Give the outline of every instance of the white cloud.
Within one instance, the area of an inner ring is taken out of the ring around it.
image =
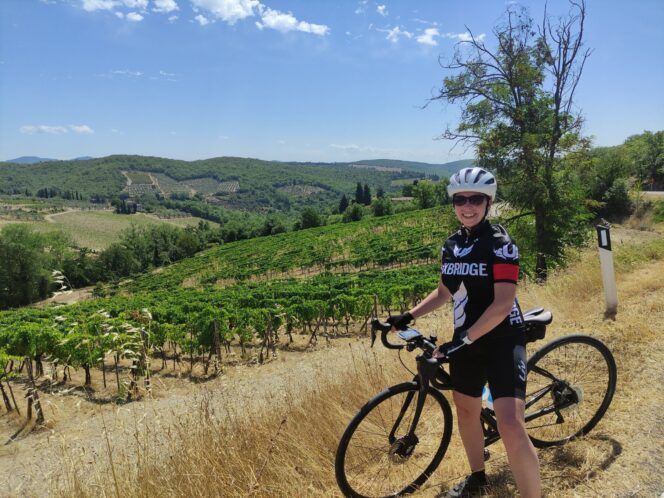
[[[438,43],[434,38],[441,35],[440,34],[437,28],[427,28],[423,33],[416,38],[417,42],[421,44],[427,45],[434,46],[438,45]]]
[[[47,134],[56,135],[65,134],[71,131],[78,134],[93,134],[94,130],[87,125],[69,125],[68,127],[60,125],[53,126],[47,125],[24,125],[19,128],[20,133],[32,135],[37,134]]]
[[[177,75],[174,73],[169,73],[165,71],[161,70],[159,72],[160,75],[168,77],[173,77]]]
[[[256,22],[256,26],[260,29],[267,28],[274,29],[283,33],[294,31],[298,31],[315,34],[321,36],[328,34],[329,26],[314,24],[303,21],[299,21],[290,13],[285,13],[268,8],[261,8],[261,22]]]
[[[200,14],[194,17],[194,19],[202,26],[204,26],[210,23],[210,21],[204,16]]]
[[[367,7],[368,1],[369,0],[360,0],[358,6],[355,11],[355,14],[361,14],[365,12]]]
[[[376,28],[377,31],[382,32],[388,33],[386,39],[393,43],[397,43],[402,36],[409,39],[412,38],[413,34],[405,30],[401,30],[399,26],[397,26],[391,29],[382,29]]]
[[[98,10],[111,10],[121,3],[117,0],[81,0],[83,9],[90,12]]]
[[[382,16],[387,16],[388,14],[386,5],[378,5],[376,9],[377,13],[381,15]]]
[[[155,12],[163,13],[167,13],[179,10],[179,8],[175,0],[154,0],[154,6],[152,10]]]
[[[221,135],[220,137],[219,135],[219,139],[223,140],[227,140],[231,138],[230,137],[225,135]]]
[[[124,18],[124,14],[123,13],[118,11],[118,12],[113,13],[120,19],[123,19]]]
[[[29,134],[31,135],[36,134],[51,134],[55,135],[67,133],[68,129],[63,126],[35,125],[24,125],[19,128],[20,133]]]
[[[169,17],[168,20],[171,23],[175,22],[179,17],[177,15],[173,15]]]
[[[452,39],[456,40],[460,42],[464,42],[471,41],[472,37],[468,31],[463,33],[446,33],[443,35],[445,38]],[[478,41],[483,41],[487,34],[483,33],[474,37]]]
[[[125,76],[134,77],[138,77],[142,76],[143,73],[139,71],[133,71],[125,69],[121,70],[114,70],[110,71],[110,74],[113,75]]]
[[[123,0],[124,5],[129,8],[135,9],[146,10],[148,5],[148,0]]]
[[[131,12],[126,15],[126,19],[133,22],[139,22],[143,20],[144,18],[142,15],[136,12]]]
[[[259,8],[260,4],[259,0],[191,0],[194,7],[206,10],[216,18],[228,23],[232,25],[239,20],[254,16],[255,14],[254,10]]]
[[[69,125],[69,127],[74,133],[81,134],[94,134],[94,130],[92,129],[87,125]]]
[[[284,140],[277,140],[277,143],[281,145],[285,145],[286,143],[286,141]]]

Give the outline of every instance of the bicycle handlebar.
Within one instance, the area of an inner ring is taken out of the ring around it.
[[[381,322],[377,319],[373,319],[371,323],[371,346],[373,347],[376,337],[376,332],[378,329],[381,333],[381,341],[384,346],[389,349],[394,349],[399,350],[404,348],[404,345],[391,344],[387,338],[388,331],[389,333],[392,328],[392,324]]]

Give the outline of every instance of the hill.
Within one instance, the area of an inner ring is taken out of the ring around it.
[[[369,166],[375,168],[383,168],[421,172],[430,175],[434,174],[440,177],[448,177],[453,173],[463,168],[475,165],[475,160],[471,159],[460,160],[441,164],[434,164],[418,162],[387,159],[360,160],[352,163],[354,167],[365,166]]]
[[[367,338],[361,335],[361,322],[354,322],[352,330],[360,333],[306,347],[308,337],[294,333],[295,341],[289,348],[284,325],[276,359],[259,368],[237,364],[241,349],[226,353],[223,375],[203,377],[200,368],[192,378],[170,349],[165,370],[158,356],[152,357],[155,395],[119,408],[108,400],[110,388],[105,388],[97,372],[88,391],[79,388],[83,372],[72,371],[74,380],[52,383],[43,377],[40,395],[46,407],[49,430],[36,432],[5,446],[0,456],[0,474],[5,476],[8,493],[43,495],[58,489],[62,495],[95,496],[102,490],[130,496],[181,495],[207,496],[212,488],[227,496],[295,496],[305,487],[307,496],[336,496],[333,455],[345,425],[367,399],[388,385],[413,377],[400,366],[395,354],[378,347],[369,350]],[[620,309],[615,321],[602,320],[601,277],[594,249],[584,250],[568,270],[557,272],[545,286],[525,282],[518,291],[523,307],[542,305],[553,310],[555,318],[545,340],[528,346],[530,354],[554,337],[581,332],[598,337],[611,348],[618,362],[619,387],[607,415],[588,436],[561,447],[539,451],[546,496],[563,497],[589,493],[600,496],[627,496],[636,487],[648,496],[658,494],[663,485],[660,469],[664,456],[659,443],[661,431],[653,423],[663,400],[650,384],[642,382],[644,367],[653,376],[661,376],[664,344],[658,331],[664,299],[664,282],[658,277],[664,246],[653,252],[651,243],[662,235],[618,228],[615,239]],[[465,473],[467,464],[456,431],[450,449],[421,496],[439,496]],[[497,496],[510,496],[516,493],[501,444],[494,446],[487,468]],[[450,333],[451,307],[418,321],[417,328],[446,337]],[[20,420],[7,415],[0,429],[2,436],[13,435]],[[156,321],[149,325],[154,340],[163,332]],[[404,352],[400,355],[406,366],[412,369],[412,356]],[[258,354],[259,342],[246,345],[250,354]],[[122,379],[127,379],[128,363],[121,365]],[[113,363],[108,363],[109,381],[112,385]],[[60,316],[69,309],[61,307],[52,311]],[[96,307],[116,312],[102,301]],[[646,324],[638,317],[651,316]],[[62,469],[63,458],[70,464]],[[53,444],[53,435],[62,444]]]
[[[38,156],[21,156],[21,157],[13,159],[6,160],[5,162],[9,163],[20,164],[35,164],[43,162],[57,161],[55,159],[36,157]]]

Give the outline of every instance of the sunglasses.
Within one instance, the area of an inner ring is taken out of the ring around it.
[[[481,206],[486,198],[486,196],[482,194],[476,194],[467,197],[459,195],[454,195],[452,201],[455,206],[464,206],[467,202],[474,206]]]

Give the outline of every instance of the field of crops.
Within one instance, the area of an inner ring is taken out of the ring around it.
[[[122,173],[133,183],[131,184],[153,184],[152,180],[148,174],[144,172],[136,171],[126,171]]]
[[[128,228],[133,224],[140,226],[146,226],[167,223],[183,226],[195,225],[199,223],[199,218],[188,217],[165,220],[161,220],[145,214],[123,215],[108,211],[73,211],[51,216],[52,223],[41,222],[32,226],[41,231],[47,231],[57,229],[69,234],[78,245],[96,250],[101,250],[118,241],[120,232]]]
[[[451,211],[441,208],[433,208],[428,210],[409,212],[382,218],[371,218],[353,223],[334,225],[229,243],[163,269],[159,274],[140,277],[132,283],[132,290],[141,291],[180,287],[185,280],[191,286],[215,285],[219,281],[237,280],[264,275],[268,276],[293,271],[304,273],[330,270],[350,272],[401,263],[437,261],[442,242],[456,225]]]
[[[323,189],[319,187],[308,185],[290,185],[278,188],[277,190],[285,194],[298,197],[306,197],[323,191]]]
[[[204,195],[212,194],[218,192],[220,187],[220,182],[213,178],[208,177],[206,178],[198,178],[184,181],[183,183],[196,191]]]

